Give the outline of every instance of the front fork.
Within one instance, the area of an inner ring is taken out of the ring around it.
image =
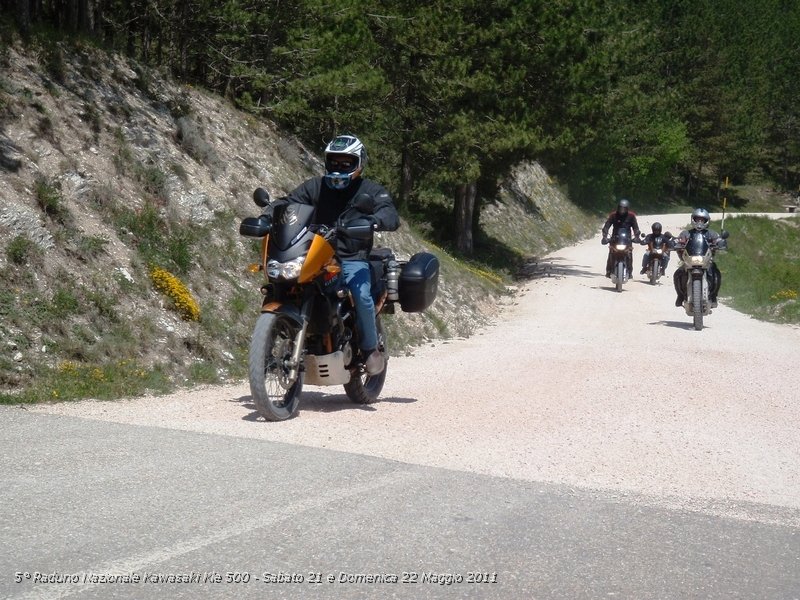
[[[299,326],[297,333],[294,339],[294,343],[292,355],[288,362],[289,371],[287,376],[289,381],[295,381],[299,375],[302,357],[304,349],[306,335],[310,318],[313,302],[313,298],[307,298],[303,304],[299,316],[296,312],[292,315]]]

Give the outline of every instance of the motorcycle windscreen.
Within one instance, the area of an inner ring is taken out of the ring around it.
[[[624,245],[630,245],[631,241],[631,232],[629,228],[620,228],[617,233],[614,243]]]
[[[700,232],[692,232],[686,244],[685,251],[691,256],[704,256],[708,250],[709,246],[704,235]]]
[[[285,251],[302,240],[307,240],[309,245],[313,236],[306,230],[311,221],[315,210],[313,206],[295,203],[276,206],[274,211],[272,229],[270,233],[270,245],[281,251]],[[306,250],[308,245],[304,243]]]

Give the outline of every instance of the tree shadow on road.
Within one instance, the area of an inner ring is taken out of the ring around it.
[[[548,278],[577,277],[593,277],[599,274],[597,271],[593,271],[591,266],[585,265],[577,265],[569,264],[566,259],[559,257],[552,257],[554,258],[542,259],[532,258],[525,261],[516,274],[516,279],[521,280],[528,280]]]
[[[303,392],[301,396],[298,413],[309,412],[317,412],[328,413],[346,410],[358,410],[370,412],[378,411],[377,405],[384,403],[397,403],[408,404],[417,402],[417,399],[392,397],[380,398],[373,404],[358,404],[353,402],[344,394],[329,394],[321,392]],[[264,421],[253,402],[252,396],[246,395],[229,401],[238,403],[253,412],[242,417],[242,420],[251,421]]]

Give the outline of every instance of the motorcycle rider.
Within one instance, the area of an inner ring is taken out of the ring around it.
[[[692,233],[701,232],[710,246],[714,248],[722,249],[728,246],[726,240],[715,231],[708,229],[710,222],[710,214],[705,208],[698,208],[693,211],[691,218],[692,228],[688,230],[683,230],[675,240],[679,247],[684,246]],[[721,284],[721,273],[713,259],[708,269],[709,291],[709,300],[711,308],[717,307],[717,297]],[[687,297],[687,277],[684,269],[677,268],[673,276],[674,287],[677,294],[675,306],[680,308]],[[679,256],[682,260],[683,251],[678,249]]]
[[[651,227],[652,233],[645,236],[642,242],[643,245],[648,245],[652,242],[655,249],[665,245],[667,246],[666,251],[662,254],[661,263],[661,275],[665,273],[670,259],[669,250],[673,235],[669,232],[662,233],[662,225],[658,222],[654,222]],[[650,258],[650,253],[648,249],[644,253],[640,274],[644,275],[646,273]]]
[[[634,236],[631,241],[637,241],[641,236],[635,212],[630,209],[630,202],[626,199],[620,199],[617,206],[616,210],[610,213],[602,229],[602,242],[604,245],[609,243],[608,232],[612,228],[612,239],[616,237],[617,233],[620,228],[625,228],[632,229]],[[610,277],[613,266],[613,255],[610,247],[606,267],[606,277]],[[632,249],[629,253],[627,263],[628,273],[632,273]]]
[[[273,208],[280,203],[298,203],[315,206],[313,224],[336,227],[340,216],[355,209],[357,215],[370,221],[374,231],[395,231],[399,226],[399,217],[390,195],[382,185],[362,177],[367,160],[367,152],[362,142],[355,135],[346,134],[337,136],[327,144],[324,152],[325,164],[325,175],[308,179],[283,198],[277,200],[263,211],[271,217]],[[371,238],[366,241],[355,240],[343,235],[338,235],[336,241],[336,251],[342,267],[342,272],[355,304],[360,345],[367,373],[374,376],[384,369],[384,359],[379,349],[375,316],[375,306],[371,291],[371,274],[368,258],[373,242]],[[364,202],[364,193],[371,200]]]

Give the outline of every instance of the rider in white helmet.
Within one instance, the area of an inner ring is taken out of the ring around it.
[[[720,234],[708,228],[710,223],[710,214],[705,208],[696,208],[691,215],[691,229],[681,231],[676,240],[678,246],[685,245],[691,233],[701,231],[709,244],[718,248],[726,247],[726,242]],[[709,300],[713,309],[717,306],[717,297],[721,284],[721,273],[718,268],[715,261],[712,261],[708,270],[709,288]],[[678,268],[673,275],[674,288],[677,294],[675,306],[681,307],[687,296],[687,284],[685,270]],[[683,253],[679,251],[679,257]]]
[[[279,202],[295,202],[315,206],[315,213],[313,223],[335,228],[341,216],[365,218],[372,222],[374,230],[395,231],[399,226],[399,217],[388,191],[380,184],[362,177],[368,154],[363,144],[355,135],[338,135],[326,145],[325,152],[325,174],[306,181],[283,198],[278,200],[264,211],[271,214],[273,207]],[[378,346],[374,301],[371,292],[371,275],[368,259],[373,240],[355,240],[340,234],[336,241],[337,255],[341,261],[343,274],[355,301],[360,346],[367,372],[371,375],[379,374],[384,368],[384,359]]]

